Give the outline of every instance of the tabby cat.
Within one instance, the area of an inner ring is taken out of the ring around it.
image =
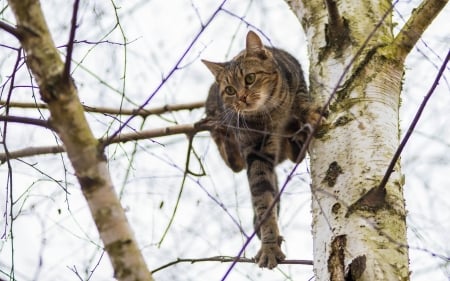
[[[206,119],[214,124],[211,134],[225,163],[236,173],[246,167],[254,212],[254,224],[261,241],[261,247],[255,258],[260,267],[273,268],[286,257],[280,247],[283,240],[277,225],[278,206],[267,212],[278,192],[277,178],[274,169],[277,164],[288,158],[295,162],[301,162],[305,155],[299,153],[311,127],[320,120],[319,108],[315,106],[309,96],[301,67],[297,60],[288,53],[280,49],[264,46],[256,33],[249,31],[246,40],[246,48],[229,62],[219,63],[202,60],[215,77],[215,83],[211,86],[206,103]]]

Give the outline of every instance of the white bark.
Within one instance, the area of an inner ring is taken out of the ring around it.
[[[350,207],[371,189],[379,184],[398,144],[398,92],[400,88],[401,72],[392,70],[388,72],[381,72],[369,83],[351,92],[349,97],[355,97],[350,108],[344,108],[334,111],[330,119],[331,126],[326,138],[316,141],[312,155],[313,201],[312,206],[313,212],[314,260],[317,280],[330,280],[329,261],[333,248],[332,243],[337,236],[344,235],[346,240],[344,265],[346,272],[354,259],[360,256],[366,256],[366,269],[361,280],[403,280],[408,278],[408,258],[406,244],[406,235],[405,214],[400,176],[398,172],[392,174],[387,189],[386,201],[375,208],[368,207],[356,210]],[[327,267],[319,266],[325,262]]]
[[[377,188],[399,143],[398,113],[403,69],[402,62],[384,57],[378,53],[378,47],[386,45],[393,40],[389,15],[364,47],[363,43],[389,8],[389,1],[367,1],[288,1],[302,23],[308,38],[311,65],[310,72],[310,90],[317,100],[323,102],[328,99],[337,85],[337,92],[331,104],[326,133],[314,141],[311,157],[312,187],[312,205],[313,221],[312,230],[314,245],[314,268],[316,280],[409,280],[404,200],[402,193],[402,183],[399,164],[392,174],[385,190]],[[351,62],[361,46],[365,49]],[[343,30],[348,32],[347,36],[332,38],[338,34],[345,34]],[[332,15],[333,5],[337,8],[338,14]],[[348,72],[339,80],[349,64]]]

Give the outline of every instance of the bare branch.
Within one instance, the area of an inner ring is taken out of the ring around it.
[[[11,159],[16,159],[26,157],[41,155],[48,154],[55,154],[65,152],[65,150],[63,146],[42,146],[38,147],[29,147],[22,149],[14,151],[9,152],[8,156],[4,153],[0,153],[0,163],[4,163],[6,160]]]
[[[205,23],[194,37],[192,41],[189,44],[184,52],[179,58],[174,65],[167,75],[163,77],[161,82],[141,105],[138,110],[143,109],[153,98],[157,94],[161,88],[166,82],[179,68],[182,62],[199,38],[204,31],[206,27],[210,24],[219,12],[223,10],[223,6],[224,6],[227,0],[223,0]],[[105,141],[106,145],[117,135],[123,130],[134,117],[135,116],[131,116],[126,120],[125,120],[118,130],[112,134],[110,138]]]
[[[74,44],[75,33],[77,25],[76,23],[77,21],[77,17],[79,4],[79,0],[75,0],[74,3],[72,18],[71,23],[71,27],[68,44],[67,45],[67,51],[65,63],[64,67],[63,78],[66,82],[68,82],[70,78],[70,69],[72,57],[72,53]]]
[[[448,2],[448,0],[424,0],[419,6],[418,8],[414,9],[412,15],[403,27],[399,34],[395,38],[392,45],[393,49],[391,55],[403,60],[408,54],[422,35],[425,30]]]
[[[140,140],[159,137],[180,134],[193,135],[200,131],[209,130],[209,125],[204,123],[201,121],[194,124],[185,124],[166,127],[130,133],[121,134],[112,139],[109,143],[115,143]],[[0,163],[4,162],[8,159],[15,159],[20,158],[40,155],[47,154],[52,154],[61,153],[66,151],[63,146],[46,146],[42,147],[30,147],[19,150],[9,152],[8,156],[4,153],[0,153]],[[99,140],[100,143],[106,140],[106,138],[104,138]]]
[[[8,235],[13,236],[13,223],[16,216],[14,211],[13,180],[12,166],[9,160],[7,160],[7,170],[6,189],[5,200],[6,198],[5,206],[10,210],[4,212],[3,216],[5,219],[4,229],[2,234],[0,236],[2,239],[6,237],[7,229],[9,224],[9,231]],[[21,49],[17,49],[17,56],[9,82],[10,84],[9,90],[7,96],[7,102],[11,99],[15,83],[16,75],[19,65],[21,58]],[[3,148],[5,155],[9,155],[9,151],[7,143],[7,134],[8,123],[4,122],[1,134],[1,139],[0,143]],[[15,273],[12,267],[10,278],[15,279]],[[5,116],[9,116],[9,107],[6,107],[5,112]]]
[[[190,110],[200,108],[204,106],[204,101],[200,101],[196,102],[171,105],[166,105],[149,109],[118,109],[106,107],[96,107],[85,105],[83,105],[84,110],[87,112],[106,114],[117,115],[135,115],[143,117],[147,117],[150,115],[157,115],[169,112],[177,111],[182,110]],[[0,100],[0,106],[9,104],[9,107],[23,108],[42,109],[48,109],[47,104],[39,103],[13,102],[8,102]]]
[[[202,130],[206,130],[208,128],[202,126],[198,127],[194,124],[184,124],[180,125],[177,125],[149,130],[139,132],[127,133],[118,135],[111,140],[111,143],[125,142],[130,141],[146,139],[152,138],[172,135],[179,134],[185,134],[190,135]],[[105,139],[101,139],[100,141],[107,140]]]
[[[21,36],[21,35],[18,29],[11,25],[10,25],[3,21],[0,21],[0,28],[4,30],[14,36],[18,39],[20,40]]]
[[[39,119],[25,117],[19,116],[4,115],[0,115],[0,121],[6,122],[10,122],[26,124],[40,126],[48,129],[52,129],[51,126],[47,120],[43,120]]]
[[[226,256],[213,256],[215,257],[203,258],[192,259],[186,258],[179,258],[176,260],[168,263],[151,271],[154,273],[171,266],[180,263],[191,263],[191,264],[199,262],[219,262],[223,263],[226,262],[249,263],[256,263],[255,259],[251,258],[236,257]],[[285,260],[277,262],[280,264],[294,264],[309,265],[313,265],[313,262],[310,260]]]

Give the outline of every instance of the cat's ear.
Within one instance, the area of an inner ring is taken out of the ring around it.
[[[247,34],[246,41],[246,49],[249,51],[259,51],[263,50],[263,45],[261,40],[258,35],[254,32],[253,31],[249,31]]]
[[[218,63],[205,60],[201,60],[208,68],[215,77],[217,77],[220,72],[224,69],[225,65],[225,63]]]
[[[247,54],[255,54],[260,58],[265,60],[268,56],[267,51],[262,42],[260,38],[255,32],[251,31],[250,30],[247,34],[246,41],[246,50]]]

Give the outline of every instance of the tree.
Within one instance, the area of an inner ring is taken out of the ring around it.
[[[385,188],[379,185],[398,144],[399,137],[398,112],[404,59],[427,26],[447,1],[424,1],[397,37],[392,36],[391,14],[393,6],[376,3],[353,3],[351,7],[329,0],[324,8],[322,1],[287,1],[300,20],[308,36],[310,59],[310,89],[324,103],[330,98],[328,127],[321,130],[312,147],[311,160],[315,273],[318,280],[391,280],[398,277],[408,279],[408,257],[402,189],[402,178],[398,163]],[[183,177],[181,188],[185,187],[185,180],[200,175],[192,169],[204,170],[201,163],[195,169],[189,159],[202,159],[192,141],[193,136],[200,128],[189,125],[177,125],[160,130],[152,129],[125,133],[128,128],[142,127],[151,112],[146,107],[160,89],[159,85],[143,102],[129,102],[136,98],[127,94],[125,83],[127,73],[124,69],[119,112],[110,112],[97,108],[101,112],[118,116],[101,132],[104,136],[100,141],[94,137],[84,116],[91,108],[81,106],[70,73],[75,74],[71,69],[83,67],[83,62],[71,67],[76,33],[78,0],[75,4],[69,39],[63,63],[40,13],[38,1],[11,1],[10,6],[16,17],[15,26],[2,22],[1,27],[18,38],[27,57],[27,64],[40,89],[40,93],[51,114],[50,121],[11,116],[8,111],[15,105],[10,100],[17,92],[15,80],[23,58],[22,51],[18,48],[16,64],[11,76],[11,86],[5,105],[3,136],[8,136],[6,126],[12,127],[12,122],[29,123],[54,130],[65,146],[50,147],[50,151],[66,151],[114,268],[116,277],[125,280],[137,272],[124,262],[130,262],[142,269],[146,277],[137,277],[141,280],[151,280],[150,275],[126,219],[118,197],[115,193],[107,166],[104,149],[110,160],[118,155],[117,150],[124,150],[128,159],[134,159],[136,152],[143,148],[135,141],[131,149],[121,142],[179,133],[187,134],[189,142],[185,168],[169,162],[176,169],[181,170]],[[9,202],[11,209],[17,198],[13,197],[12,180],[12,158],[25,156],[30,151],[12,151],[4,138],[3,145],[10,174]],[[245,23],[249,23],[224,7],[225,0],[206,21],[202,19],[202,11],[195,9],[201,25],[197,39],[220,12]],[[164,85],[173,74],[187,66],[192,43],[172,69],[164,75],[160,85]],[[237,218],[210,189],[203,192],[218,203],[235,222]],[[121,25],[122,21],[117,20],[119,39],[122,35],[125,53],[130,44]],[[124,116],[123,103],[135,104],[137,110],[129,112],[134,119]],[[178,107],[190,109],[202,104],[197,103]],[[244,240],[251,240],[244,230],[239,229]],[[119,18],[116,3],[112,2],[115,17]],[[161,209],[169,200],[165,198],[158,202]],[[134,116],[142,116],[144,121],[139,125]],[[10,211],[10,224],[14,222],[15,212]],[[106,195],[96,196],[97,190],[106,191]],[[358,16],[367,12],[369,16],[363,20]],[[13,228],[11,224],[9,240],[13,240]],[[128,162],[127,175],[134,161]],[[157,112],[174,109],[169,106]],[[100,8],[91,9],[101,15]],[[110,150],[111,143],[120,143]],[[369,244],[368,236],[376,238]],[[80,276],[75,266],[71,270]],[[14,266],[9,276],[14,278]],[[197,161],[208,166],[208,161]],[[158,244],[164,240],[166,230]],[[99,80],[109,86],[109,81]],[[389,258],[392,262],[382,262]]]
[[[313,227],[315,275],[318,280],[409,280],[408,254],[406,234],[406,214],[402,192],[403,184],[399,162],[393,167],[386,168],[394,155],[399,143],[399,111],[402,78],[404,70],[404,60],[425,29],[448,1],[423,1],[397,36],[393,37],[391,15],[393,6],[387,2],[372,1],[347,3],[328,0],[323,8],[323,1],[291,1],[290,5],[297,14],[309,38],[311,67],[310,72],[311,89],[315,95],[327,100],[330,108],[330,124],[326,133],[318,139],[313,148],[311,165],[312,177]],[[386,174],[391,177],[389,181],[382,183]]]
[[[8,29],[19,39],[27,57],[26,62],[39,87],[41,99],[48,104],[48,108],[51,114],[51,118],[46,125],[57,133],[64,146],[98,229],[100,235],[111,260],[115,271],[114,276],[120,280],[153,280],[151,275],[140,252],[121,205],[116,194],[108,171],[104,154],[104,144],[99,142],[94,136],[84,116],[84,111],[77,94],[76,88],[70,75],[71,55],[76,25],[76,19],[79,1],[75,1],[73,21],[66,59],[63,63],[53,42],[42,12],[39,1],[32,0],[28,1],[10,1],[9,3],[16,18],[16,27]]]

